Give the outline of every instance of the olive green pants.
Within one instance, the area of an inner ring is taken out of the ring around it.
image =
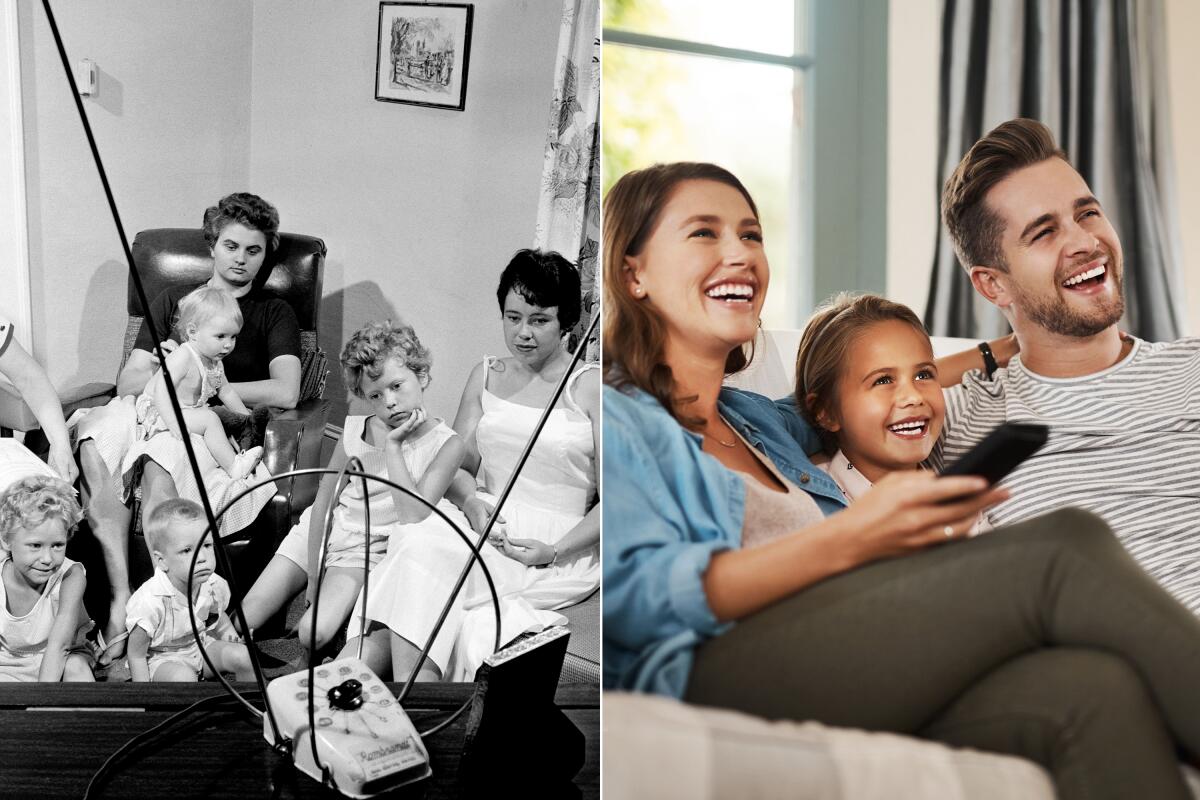
[[[685,699],[692,702],[744,711],[768,718],[812,719],[831,725],[913,734],[950,744],[1027,757],[1050,771],[1060,798],[1188,798],[1177,763],[1176,745],[1192,758],[1200,753],[1200,621],[1159,586],[1135,563],[1099,518],[1077,510],[1066,510],[907,557],[877,562],[819,583],[744,620],[698,649]]]

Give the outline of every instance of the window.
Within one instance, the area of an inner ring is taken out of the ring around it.
[[[690,0],[605,0],[603,64],[603,188],[629,170],[664,161],[697,160],[714,162],[732,171],[745,183],[759,207],[772,274],[763,320],[765,327],[799,327],[816,302],[841,289],[884,291],[886,238],[885,214],[886,88],[886,0],[844,0],[815,3],[805,0],[744,0],[738,3]]]

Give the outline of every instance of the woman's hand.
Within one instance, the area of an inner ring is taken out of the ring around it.
[[[426,411],[422,408],[416,408],[398,426],[389,431],[386,437],[385,446],[397,447],[417,429],[422,425],[426,418]]]
[[[68,483],[73,484],[78,476],[78,469],[71,450],[69,444],[62,443],[51,446],[48,456],[48,464]]]
[[[528,566],[548,566],[557,556],[554,547],[544,542],[532,539],[513,539],[506,537],[497,548],[505,555]]]
[[[985,479],[973,476],[939,477],[927,470],[890,473],[841,514],[851,537],[850,552],[853,567],[877,559],[908,553],[951,540],[965,537],[982,510],[1010,497],[1005,489],[989,488]]]

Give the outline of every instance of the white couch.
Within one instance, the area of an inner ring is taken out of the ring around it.
[[[645,800],[747,798],[788,798],[792,800],[894,800],[900,798],[943,800],[1053,800],[1055,795],[1047,773],[1034,763],[1018,758],[962,749],[902,736],[833,728],[815,723],[772,722],[738,712],[698,707],[666,698],[607,691],[603,697],[602,739],[603,745],[602,783],[606,799]],[[778,399],[793,390],[794,357],[802,331],[782,330],[761,333],[753,363],[728,383]],[[934,338],[934,353],[939,356],[973,347],[974,340]],[[1193,795],[1200,800],[1200,773],[1183,769]]]

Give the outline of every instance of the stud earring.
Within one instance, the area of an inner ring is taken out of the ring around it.
[[[635,287],[633,292],[635,296],[639,298],[643,296],[645,291],[643,287],[637,286],[639,287]]]

